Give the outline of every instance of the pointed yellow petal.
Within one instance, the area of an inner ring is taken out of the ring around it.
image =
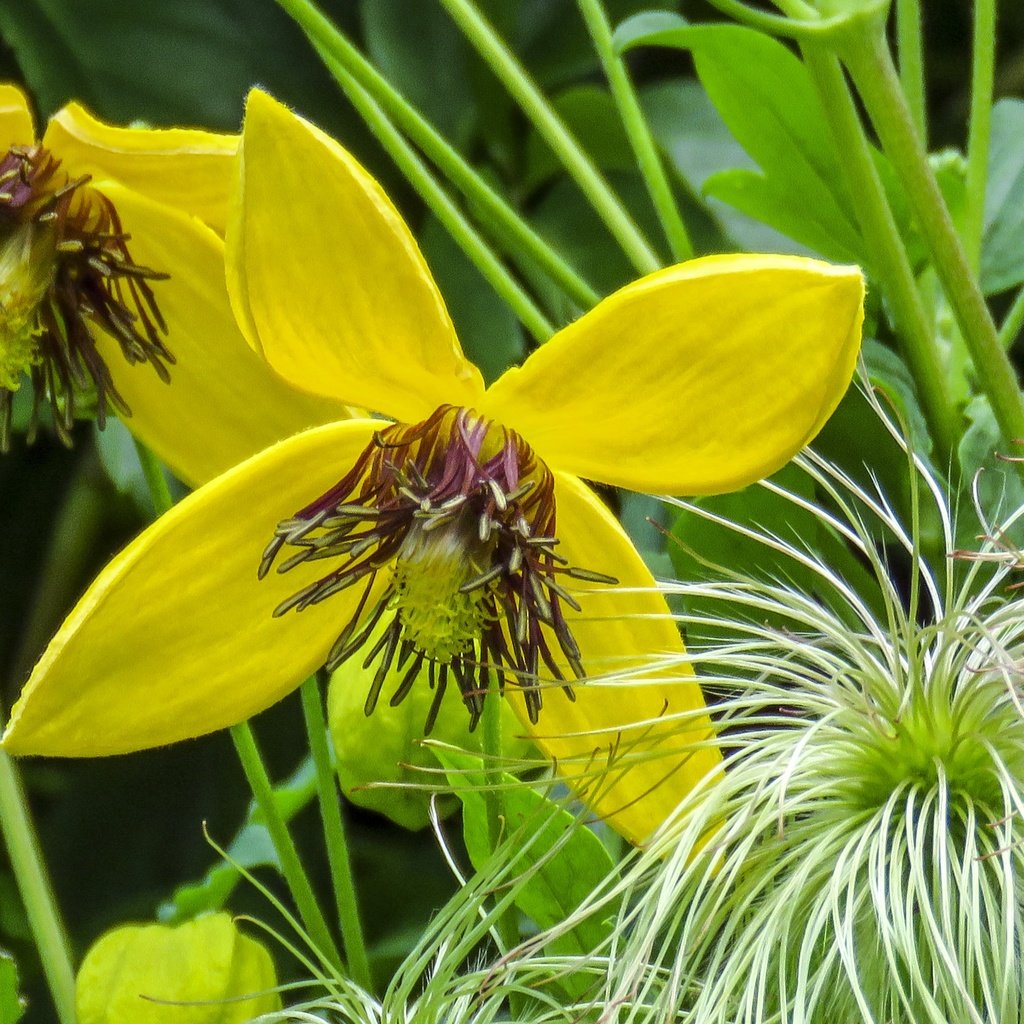
[[[531,356],[521,369],[509,370],[490,388],[481,411],[517,429],[548,463],[581,476],[639,490],[686,494],[716,493],[739,488],[776,470],[816,435],[849,386],[859,349],[865,287],[859,270],[796,257],[745,255],[708,257],[657,272],[613,294]]]
[[[559,769],[595,811],[632,842],[641,843],[663,822],[682,797],[706,775],[717,771],[721,756],[712,741],[702,693],[687,663],[681,638],[664,599],[631,542],[601,502],[583,483],[568,474],[556,473],[558,551],[574,566],[615,576],[619,586],[569,582],[583,611],[566,613],[589,678],[574,687],[575,703],[555,687],[546,692],[538,724],[529,726],[522,699],[510,689],[514,705],[538,745],[557,760]]]
[[[308,395],[289,386],[246,344],[231,314],[224,278],[224,246],[219,236],[197,220],[108,181],[97,186],[115,204],[125,230],[130,233],[129,249],[139,264],[171,274],[169,280],[153,282],[153,290],[168,327],[167,344],[178,362],[170,368],[171,384],[161,381],[150,365],[128,365],[113,339],[104,339],[100,348],[118,388],[134,413],[125,423],[187,483],[201,484],[275,442],[311,426],[348,417],[349,411],[339,403]]]
[[[243,134],[241,196],[228,229],[228,276],[235,312],[250,341],[286,379],[313,393],[331,396],[409,422],[421,420],[443,403],[474,406],[482,393],[480,373],[464,358],[441,297],[412,235],[377,183],[340,145],[263,93],[250,93]]]
[[[357,602],[359,586],[340,593],[324,604],[274,619],[272,612],[281,601],[324,573],[323,562],[257,580],[261,554],[277,525],[326,491],[349,469],[378,426],[374,421],[355,420],[321,427],[269,449],[191,494],[140,536],[104,569],[50,643],[14,709],[3,744],[8,753],[66,756],[97,756],[148,748],[211,732],[242,720],[278,701],[320,665]]]
[[[33,120],[25,95],[17,86],[7,83],[0,83],[0,146],[4,149],[14,145],[31,146],[35,140],[35,132]]]
[[[226,225],[229,197],[234,188],[238,137],[191,129],[145,129],[113,127],[98,120],[77,103],[71,103],[55,114],[47,125],[44,144],[63,161],[65,170],[74,177],[84,174],[116,180],[147,196],[198,217],[223,236]]]

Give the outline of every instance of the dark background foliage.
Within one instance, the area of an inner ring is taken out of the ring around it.
[[[258,83],[344,141],[385,183],[419,234],[469,351],[491,376],[522,355],[526,343],[518,325],[411,194],[339,93],[300,33],[270,0],[0,0],[0,75],[25,85],[41,123],[67,100],[78,99],[107,121],[238,129],[246,90]],[[147,920],[177,886],[202,875],[217,859],[203,838],[201,823],[221,842],[229,841],[244,817],[249,797],[228,738],[222,734],[165,750],[98,761],[27,762],[23,769],[58,893],[78,955],[106,927],[127,919]],[[79,427],[73,452],[45,436],[29,449],[19,442],[0,462],[0,702],[9,709],[34,660],[68,609],[103,562],[145,524],[150,512],[129,444],[114,431],[99,444],[90,425]],[[509,194],[601,287],[613,287],[629,278],[629,268],[535,139],[497,82],[472,54],[442,10],[430,0],[325,0],[322,8],[363,46],[382,70]],[[483,4],[543,87],[578,112],[578,128],[625,197],[643,194],[613,125],[581,97],[577,86],[600,82],[597,63],[572,0],[489,0]],[[371,814],[353,812],[357,871],[372,942],[382,964],[405,949],[451,884],[430,836],[404,833]],[[961,0],[925,0],[933,142],[961,145],[971,12]],[[0,855],[0,944],[17,954],[31,1004],[28,1021],[45,1022],[51,1014],[11,874]],[[302,759],[304,743],[297,701],[291,699],[263,715],[256,726],[274,772],[282,778]],[[1004,3],[997,88],[999,95],[1020,94],[1024,85],[1024,7]],[[688,61],[676,53],[641,53],[634,62],[639,81],[674,89],[691,78]],[[699,21],[713,16],[703,3],[609,2],[614,21],[648,7],[672,7]],[[310,864],[324,869],[317,823],[309,810],[300,819],[299,835]],[[721,244],[714,223],[692,208],[700,249]],[[232,901],[232,909],[268,914],[262,899],[243,887]],[[719,133],[690,138],[691,152],[721,143]]]

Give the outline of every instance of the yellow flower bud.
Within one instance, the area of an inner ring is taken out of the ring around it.
[[[279,994],[268,991],[278,984],[271,956],[262,945],[242,934],[228,913],[216,913],[174,927],[159,924],[119,926],[103,935],[88,952],[77,977],[76,994],[78,1024],[242,1024],[261,1014],[280,1008]],[[252,992],[253,998],[239,999]]]

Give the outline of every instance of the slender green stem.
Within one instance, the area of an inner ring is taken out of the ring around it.
[[[661,262],[615,193],[506,45],[470,0],[440,0],[468,40],[487,62],[573,178],[638,272],[645,274],[660,268]]]
[[[1024,287],[1017,294],[1011,306],[1004,319],[999,331],[1000,342],[1004,349],[1008,349],[1013,345],[1024,326]]]
[[[901,179],[941,281],[977,371],[979,381],[990,402],[1000,429],[1007,441],[1024,438],[1024,405],[1014,370],[1003,349],[983,295],[962,246],[909,111],[882,31],[853,32],[846,40],[842,56],[848,66],[884,148]]]
[[[900,79],[915,127],[923,143],[927,146],[927,110],[924,71],[922,29],[922,17],[919,0],[897,0],[896,11],[896,24]]]
[[[969,264],[975,276],[979,272],[984,221],[984,213],[988,168],[991,116],[994,81],[996,12],[994,0],[974,0],[974,30],[972,48],[972,71],[971,98],[966,177],[966,204],[964,220],[964,246]]]
[[[612,42],[612,30],[600,0],[577,0],[610,85],[612,94],[650,196],[669,244],[674,259],[678,261],[692,258],[694,250],[674,196],[669,180],[635,92],[624,61],[615,51]]]
[[[245,775],[268,830],[285,879],[311,941],[323,958],[340,968],[342,961],[304,870],[286,824],[276,804],[272,785],[249,723],[242,723],[231,728],[231,735]],[[159,459],[143,444],[136,439],[136,446],[157,515],[165,514],[174,504]]]
[[[359,911],[354,878],[331,754],[319,683],[315,676],[302,684],[301,695],[304,716],[311,752],[316,770],[319,801],[341,933],[352,979],[368,992],[373,992],[373,983]]]
[[[516,210],[486,182],[462,156],[387,80],[345,36],[308,0],[278,0],[279,5],[298,23],[312,43],[322,52],[327,53],[367,91],[395,123],[469,200],[496,232],[511,254],[523,256],[534,262],[576,303],[587,310],[599,301],[600,295],[542,238],[527,224]]]
[[[281,865],[282,872],[313,946],[326,961],[341,969],[342,961],[304,869],[293,841],[274,799],[273,788],[252,730],[247,721],[232,727],[230,731],[243,769],[257,805],[262,815]]]
[[[891,309],[901,348],[916,382],[923,409],[943,464],[952,467],[961,431],[959,416],[949,392],[942,360],[930,322],[917,288],[911,266],[876,168],[844,75],[836,57],[816,47],[804,46],[804,57],[828,119],[837,151],[843,154],[842,164],[850,193],[857,197],[856,209],[860,227],[869,248]]]
[[[68,941],[45,866],[41,849],[32,822],[16,765],[5,752],[0,749],[0,827],[18,888],[60,1024],[76,1024],[75,980]],[[0,712],[0,731],[3,725],[3,716]]]
[[[506,832],[505,802],[502,788],[502,699],[495,674],[490,672],[490,679],[484,703],[482,744],[483,764],[487,784],[484,793],[487,809],[489,844],[492,852],[497,849]],[[510,905],[507,911],[497,918],[496,929],[499,946],[505,954],[519,943],[519,934],[514,908]]]
[[[325,51],[321,51],[321,57],[367,125],[417,192],[456,242],[470,258],[494,290],[515,313],[537,342],[544,342],[554,334],[555,328],[497,257],[434,177],[412,147],[401,135],[381,108],[344,68]]]

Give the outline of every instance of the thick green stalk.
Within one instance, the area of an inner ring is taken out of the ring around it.
[[[249,723],[241,723],[230,730],[245,775],[269,833],[285,879],[311,941],[324,959],[340,968],[342,961],[304,870],[284,819],[277,807],[271,782]],[[174,504],[159,459],[144,445],[136,439],[136,446],[157,516],[166,513]]]
[[[278,4],[296,21],[319,52],[327,54],[366,90],[394,122],[469,200],[493,226],[510,253],[525,257],[536,263],[572,300],[586,310],[599,302],[600,296],[579,274],[526,223],[515,209],[487,183],[462,156],[388,81],[346,37],[308,0],[278,0]]]
[[[897,0],[896,13],[897,46],[900,78],[915,127],[923,143],[927,146],[927,110],[924,71],[922,31],[922,17],[919,0]]]
[[[18,888],[60,1024],[76,1024],[75,981],[68,940],[65,933],[15,764],[5,752],[0,749],[0,827]],[[0,712],[0,732],[3,726],[3,716]]]
[[[856,209],[860,228],[868,246],[891,310],[902,351],[914,377],[924,413],[944,466],[952,467],[961,431],[960,419],[949,392],[942,360],[930,322],[916,285],[912,269],[875,165],[851,95],[837,57],[808,44],[804,49],[804,57],[829,122],[837,152],[843,155],[841,162],[850,194],[857,198]]]
[[[341,933],[352,979],[369,993],[374,990],[359,909],[345,826],[343,819],[318,680],[314,677],[306,681],[301,688],[302,707],[311,751],[316,771],[320,807]]]
[[[904,186],[935,267],[976,368],[978,377],[1006,441],[1024,437],[1024,406],[1015,371],[1006,356],[984,298],[946,206],[901,89],[882,29],[869,26],[845,39],[841,55],[847,64],[884,148]]]
[[[245,775],[268,830],[284,876],[310,940],[321,958],[342,970],[342,961],[303,867],[296,848],[283,818],[278,811],[271,782],[251,728],[246,721],[232,727],[230,731]]]
[[[974,0],[974,31],[972,47],[972,82],[966,177],[966,204],[964,220],[964,247],[972,272],[977,276],[980,265],[988,168],[991,116],[994,82],[996,12],[994,0]]]
[[[343,67],[325,52],[321,52],[321,57],[363,119],[413,187],[456,242],[470,258],[494,290],[513,311],[538,342],[544,342],[554,333],[555,328],[497,257],[434,177],[412,147],[401,135],[380,107]]]
[[[440,0],[468,40],[487,62],[573,178],[638,272],[645,274],[660,268],[661,262],[615,193],[506,45],[470,0]]]
[[[674,196],[669,180],[634,89],[624,61],[615,51],[612,42],[612,30],[600,0],[578,0],[579,5],[607,78],[621,119],[674,258],[678,261],[693,258],[694,250]]]

